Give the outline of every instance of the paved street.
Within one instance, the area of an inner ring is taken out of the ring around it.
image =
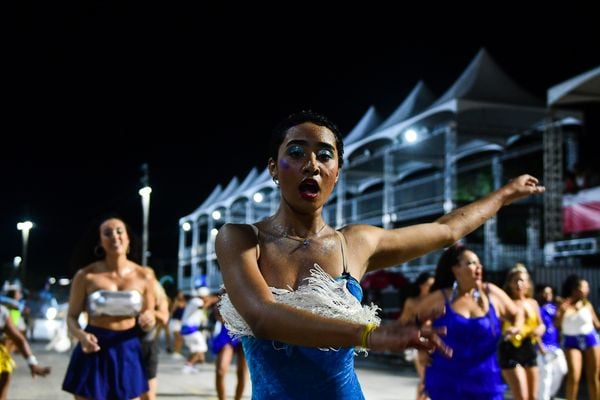
[[[60,389],[68,361],[69,353],[63,353],[49,352],[44,350],[45,343],[33,343],[34,351],[41,364],[52,366],[52,374],[45,378],[37,378],[33,381],[29,374],[29,370],[20,354],[13,354],[18,366],[14,373],[9,393],[9,399],[18,400],[39,400],[72,399],[70,395]],[[374,355],[370,357],[357,359],[357,371],[367,400],[414,400],[414,390],[417,380],[413,369],[398,363],[384,362],[380,361],[380,357]],[[160,355],[158,378],[158,399],[190,400],[195,399],[217,399],[214,387],[214,364],[211,362],[198,366],[199,372],[192,374],[183,374],[181,370],[183,365],[183,360],[174,360],[165,351]],[[227,382],[230,399],[234,392],[235,376],[235,368],[231,368]],[[250,399],[251,388],[247,387],[245,398]]]
[[[386,358],[376,354],[371,354],[366,358],[359,356],[356,360],[357,373],[367,400],[414,400],[417,378],[413,368],[396,358]],[[53,400],[72,399],[73,397],[61,390],[62,380],[64,376],[70,353],[45,352],[43,342],[32,343],[34,352],[42,365],[52,366],[52,373],[49,377],[32,380],[24,359],[18,354],[13,355],[18,366],[13,375],[8,398],[12,400]],[[196,400],[201,399],[211,400],[217,399],[214,387],[214,365],[211,359],[205,364],[196,366],[200,372],[192,374],[182,374],[183,360],[174,360],[170,355],[163,351],[160,355],[158,378],[158,399]],[[227,381],[228,399],[233,397],[235,383],[235,366],[231,367]],[[579,398],[584,400],[586,391],[585,384],[582,381]],[[244,398],[251,399],[251,388],[247,387]],[[513,399],[508,392],[505,399]],[[565,399],[556,396],[557,400]]]

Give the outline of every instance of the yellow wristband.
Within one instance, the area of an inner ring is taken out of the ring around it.
[[[361,335],[361,347],[363,348],[367,348],[368,344],[368,340],[370,333],[378,326],[374,323],[368,323],[365,327]]]

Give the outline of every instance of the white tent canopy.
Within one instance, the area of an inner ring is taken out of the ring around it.
[[[577,103],[590,102],[600,102],[600,66],[552,87],[547,92],[547,105],[551,107]]]

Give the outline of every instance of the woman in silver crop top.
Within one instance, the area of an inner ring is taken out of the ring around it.
[[[572,274],[567,277],[562,285],[562,295],[564,300],[561,304],[555,317],[555,324],[561,331],[561,344],[566,357],[568,366],[567,375],[566,396],[568,400],[577,399],[582,371],[585,371],[588,388],[588,395],[590,399],[600,399],[600,337],[597,332],[600,327],[600,322],[588,297],[589,293],[589,283],[578,275]]]
[[[137,324],[144,330],[151,330],[155,324],[155,298],[154,291],[155,279],[151,272],[136,262],[139,247],[136,238],[122,219],[111,215],[103,218],[83,239],[74,258],[76,264],[83,267],[75,274],[71,288],[67,321],[70,333],[80,341],[73,351],[63,384],[63,390],[74,394],[77,399],[138,398],[148,390],[148,382],[142,363],[142,357]],[[83,311],[88,313],[88,324],[84,329],[79,325],[78,318]],[[128,365],[124,370],[121,365]],[[104,371],[114,371],[109,374]]]
[[[280,192],[280,202],[274,214],[252,225],[228,223],[220,228],[215,244],[217,257],[227,292],[222,298],[219,308],[228,330],[241,338],[251,374],[253,398],[299,398],[362,399],[362,391],[354,370],[354,346],[376,350],[402,351],[407,347],[418,347],[429,351],[438,350],[447,356],[451,353],[438,336],[444,329],[418,325],[384,324],[379,326],[375,308],[361,305],[362,291],[358,282],[368,272],[398,265],[437,249],[450,245],[480,226],[503,206],[530,195],[545,191],[534,176],[522,175],[482,199],[443,216],[434,222],[393,229],[364,224],[353,224],[336,229],[327,224],[323,211],[337,183],[344,160],[342,135],[338,128],[324,116],[308,111],[290,115],[272,131],[268,168],[274,183],[273,188]],[[440,311],[431,310],[418,316],[422,319],[438,316]]]

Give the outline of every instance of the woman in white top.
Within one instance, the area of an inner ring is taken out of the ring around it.
[[[577,400],[582,368],[584,365],[590,399],[600,399],[600,339],[596,330],[600,327],[600,323],[592,305],[587,299],[589,292],[589,285],[587,281],[574,274],[567,277],[563,283],[562,292],[564,300],[557,313],[555,322],[562,332],[562,345],[566,355],[568,367],[566,395],[568,400]]]

